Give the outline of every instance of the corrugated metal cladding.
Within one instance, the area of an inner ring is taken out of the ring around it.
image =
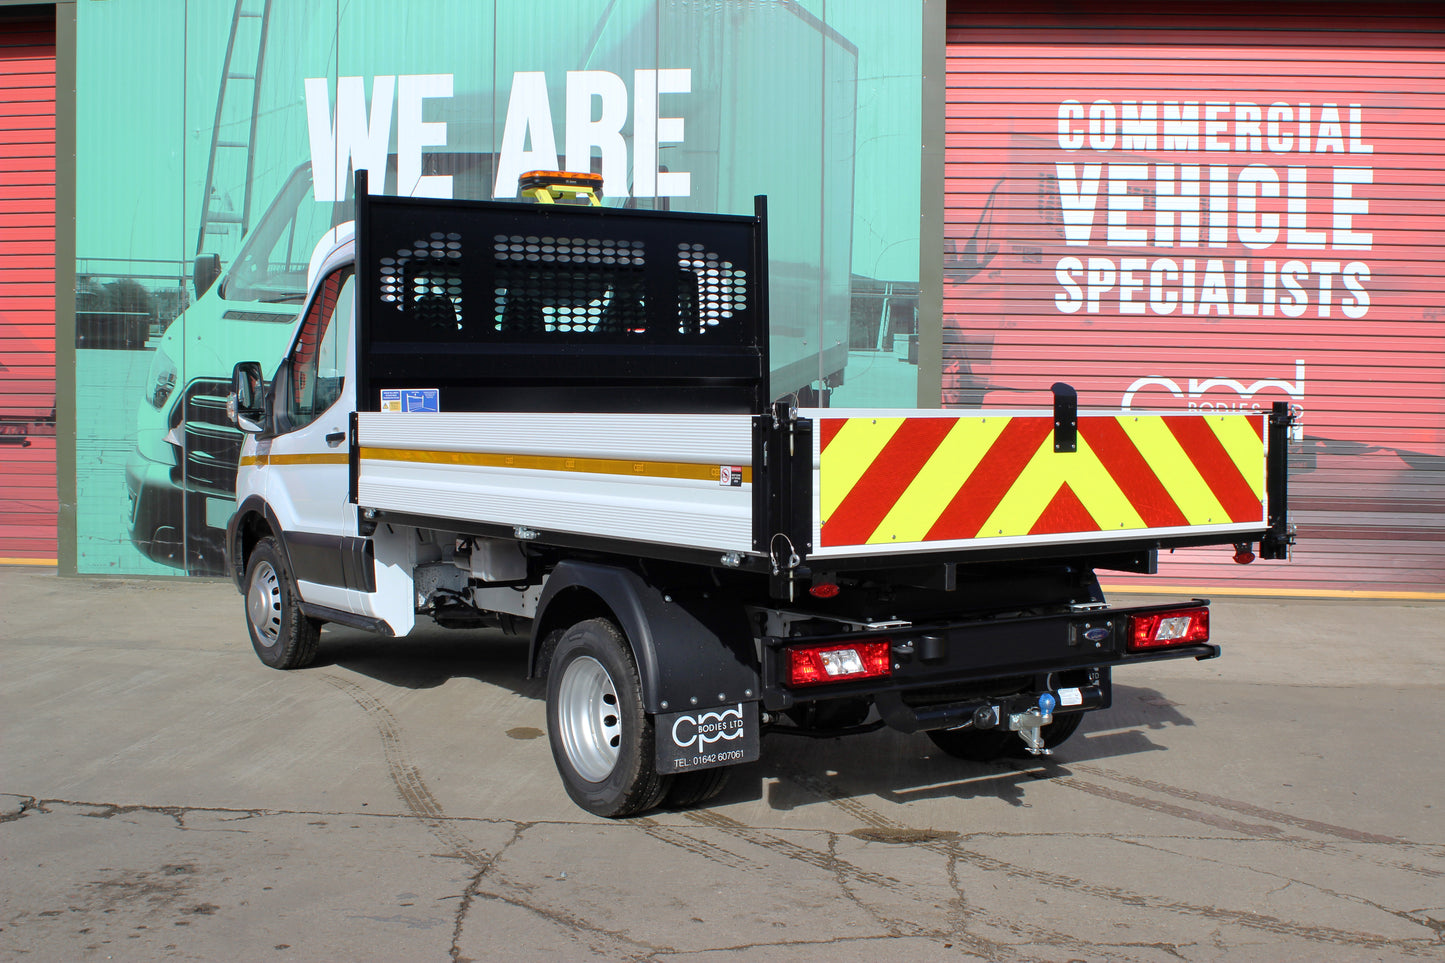
[[[1292,505],[1300,537],[1294,561],[1235,566],[1230,548],[1195,550],[1164,558],[1152,583],[1280,592],[1440,593],[1445,590],[1445,271],[1445,18],[1435,4],[1048,4],[950,4],[948,33],[943,401],[949,406],[1047,406],[1056,379],[1075,385],[1083,408],[1240,410],[1285,400],[1301,415],[1292,457]]]
[[[53,22],[0,21],[0,560],[55,560],[57,548],[57,511],[55,409],[55,40]]]

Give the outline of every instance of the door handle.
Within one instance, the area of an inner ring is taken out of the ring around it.
[[[344,441],[346,437],[346,433],[342,430],[337,432],[330,433],[325,436],[326,442],[332,447],[336,447]]]

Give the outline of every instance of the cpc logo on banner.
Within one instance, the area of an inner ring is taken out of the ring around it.
[[[1189,409],[1211,411],[1233,411],[1260,410],[1265,406],[1253,398],[1264,389],[1282,390],[1291,400],[1291,409],[1297,417],[1303,412],[1299,402],[1303,400],[1305,387],[1305,364],[1303,360],[1295,360],[1295,379],[1293,383],[1280,379],[1262,379],[1247,385],[1238,380],[1225,378],[1189,379],[1186,390],[1175,380],[1157,376],[1139,378],[1129,385],[1122,398],[1121,408],[1131,411],[1136,394],[1149,387],[1159,387],[1168,390],[1175,398],[1187,401]],[[1240,401],[1211,401],[1203,399],[1206,392],[1220,388],[1234,391]],[[1302,440],[1302,424],[1297,420],[1292,429],[1292,440]]]
[[[681,748],[694,748],[700,752],[713,743],[723,740],[736,740],[744,735],[744,720],[742,703],[734,708],[697,714],[683,715],[674,721],[670,734],[675,745]]]

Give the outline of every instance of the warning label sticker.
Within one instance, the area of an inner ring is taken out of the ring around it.
[[[438,389],[382,389],[380,408],[382,412],[412,413],[419,412],[439,412],[439,396]]]

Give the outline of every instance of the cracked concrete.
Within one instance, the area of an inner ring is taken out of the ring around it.
[[[11,567],[0,578],[0,959],[395,960],[871,961],[880,958],[1019,961],[1415,960],[1445,957],[1445,842],[1436,787],[1445,752],[1429,734],[1442,717],[1445,658],[1438,650],[1440,606],[1217,600],[1214,630],[1227,655],[1217,662],[1159,665],[1118,673],[1114,709],[1092,716],[1053,761],[972,766],[941,757],[925,739],[885,732],[845,741],[772,740],[712,806],[609,823],[569,803],[551,766],[540,687],[522,677],[523,643],[494,635],[439,632],[391,642],[327,628],[319,667],[289,674],[264,669],[249,651],[236,592],[226,583],[71,580]],[[1379,658],[1359,659],[1363,639],[1399,639]]]

